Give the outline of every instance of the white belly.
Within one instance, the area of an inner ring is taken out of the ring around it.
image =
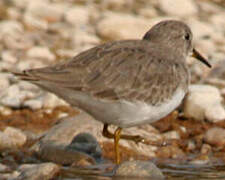
[[[171,99],[167,101],[163,104],[157,106],[153,106],[149,104],[147,104],[143,102],[138,102],[134,103],[128,102],[125,101],[121,102],[120,113],[120,118],[116,121],[110,123],[117,125],[121,127],[130,127],[147,123],[151,123],[156,121],[166,116],[179,106],[183,99],[185,95],[185,92],[181,89],[177,89]]]

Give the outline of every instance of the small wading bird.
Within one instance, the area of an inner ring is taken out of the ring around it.
[[[166,116],[170,113],[180,104],[188,90],[190,77],[186,60],[190,53],[199,60],[211,68],[211,66],[198,52],[192,45],[192,33],[189,27],[182,22],[173,20],[167,20],[159,23],[154,26],[139,40],[125,40],[106,43],[82,52],[70,60],[66,62],[43,68],[25,70],[22,72],[11,72],[21,79],[32,83],[40,87],[57,95],[72,105],[77,107],[85,111],[104,124],[103,135],[109,138],[114,138],[116,164],[120,164],[120,159],[118,145],[120,138],[136,141],[136,143],[148,141],[139,136],[121,135],[122,128],[126,128],[154,122]],[[108,125],[115,124],[118,128],[113,134],[108,131]]]

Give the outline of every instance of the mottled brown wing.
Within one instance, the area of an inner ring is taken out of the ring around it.
[[[176,70],[164,64],[164,61],[160,59],[160,55],[155,56],[156,51],[151,51],[151,45],[149,42],[141,40],[132,40],[130,41],[120,41],[101,45],[81,53],[77,56],[65,63],[55,65],[51,67],[37,69],[25,71],[26,74],[35,77],[40,81],[47,81],[56,83],[63,87],[85,92],[89,93],[99,98],[109,100],[115,100],[119,98],[122,98],[126,100],[146,100],[154,104],[156,104],[163,93],[171,94],[176,88],[175,84],[172,89],[167,87],[167,83],[173,81],[174,77],[173,75]],[[166,75],[163,79],[163,74]]]

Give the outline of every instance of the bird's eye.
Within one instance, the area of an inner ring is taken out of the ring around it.
[[[187,40],[190,40],[190,36],[187,32],[184,37],[186,41]]]

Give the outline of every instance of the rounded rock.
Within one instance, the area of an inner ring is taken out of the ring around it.
[[[225,120],[225,112],[224,108],[221,103],[223,99],[218,89],[215,87],[208,85],[191,85],[189,88],[189,92],[184,102],[184,114],[186,117],[193,118],[197,120],[201,120],[201,121],[205,119],[210,122],[216,122],[220,121]]]
[[[169,15],[180,16],[180,17],[187,16],[195,15],[198,11],[197,7],[194,1],[192,0],[160,0],[159,3],[160,9],[164,12]]]
[[[204,141],[209,144],[221,147],[224,147],[225,143],[225,129],[218,127],[212,127],[214,128],[210,128],[209,131],[208,129],[204,136]]]
[[[118,169],[116,171],[115,176],[132,177],[141,178],[145,178],[161,180],[164,179],[164,175],[162,173],[153,163],[145,161],[128,161],[119,165]]]

